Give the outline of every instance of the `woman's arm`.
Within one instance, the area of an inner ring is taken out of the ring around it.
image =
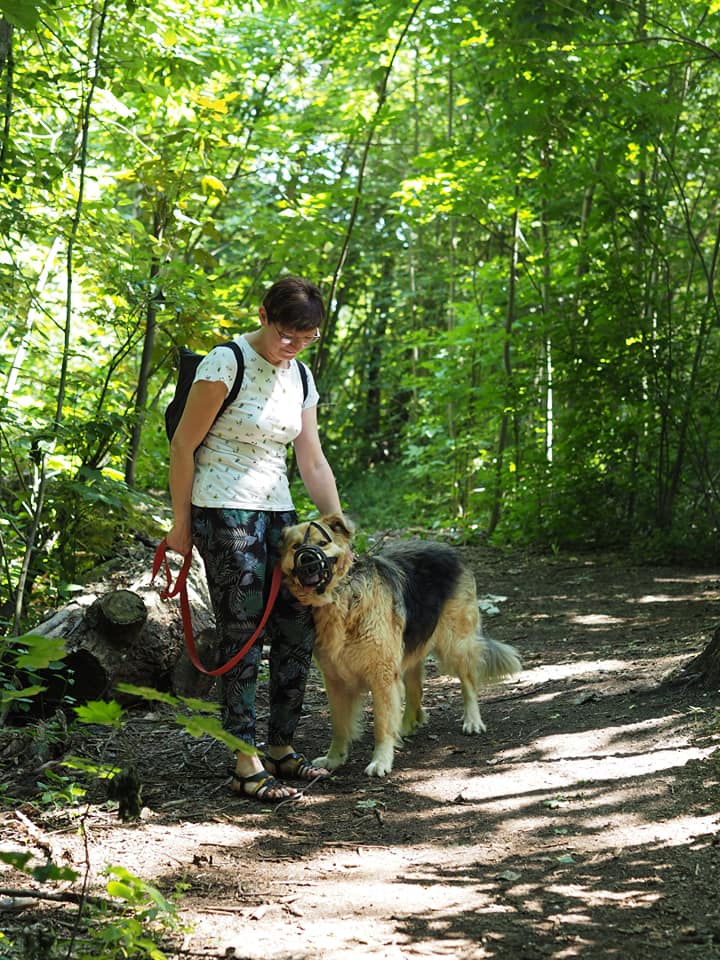
[[[194,472],[194,452],[205,437],[220,409],[228,391],[225,382],[200,380],[193,384],[188,395],[186,405],[170,444],[169,484],[174,518],[172,527],[165,538],[170,549],[185,555],[192,549],[191,523],[191,500]]]
[[[335,477],[323,452],[319,436],[317,422],[317,408],[313,406],[302,411],[302,430],[294,442],[295,453],[299,472],[308,493],[321,514],[342,513]]]

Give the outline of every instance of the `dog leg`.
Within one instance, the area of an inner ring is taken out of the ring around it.
[[[486,728],[480,714],[478,702],[478,668],[477,659],[481,648],[473,636],[463,638],[462,642],[456,641],[456,647],[453,651],[444,650],[445,658],[438,660],[438,667],[441,673],[457,676],[460,682],[463,702],[463,733],[470,735],[485,732]]]
[[[360,725],[360,716],[362,708],[362,693],[348,688],[334,673],[325,672],[323,676],[331,714],[332,739],[326,755],[313,759],[313,765],[334,771],[345,763],[349,755],[351,742],[358,737]]]
[[[401,727],[401,736],[409,736],[426,723],[427,717],[422,705],[424,673],[424,662],[420,661],[406,670],[403,678],[405,689],[405,707]]]
[[[463,733],[470,735],[482,733],[486,731],[486,726],[483,721],[479,710],[478,699],[478,692],[471,678],[466,676],[460,676],[462,694],[464,710],[463,725]]]
[[[492,683],[517,673],[521,668],[521,664],[514,648],[501,642],[479,635],[479,642],[474,643],[474,661],[473,670],[469,669],[470,657],[463,663],[458,671],[458,675],[461,681],[464,706],[463,733],[474,734],[485,732],[486,727],[481,718],[478,703],[478,689],[481,684]]]
[[[395,746],[399,739],[402,708],[402,682],[397,674],[393,682],[378,685],[372,689],[375,747],[371,762],[365,769],[366,775],[382,777],[390,773],[393,763]]]

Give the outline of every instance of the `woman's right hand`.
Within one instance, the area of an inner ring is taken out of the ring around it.
[[[190,529],[178,526],[174,524],[165,537],[167,548],[186,557],[192,550],[192,539]]]

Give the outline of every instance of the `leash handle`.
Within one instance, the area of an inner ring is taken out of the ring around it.
[[[174,586],[172,584],[172,577],[167,559],[167,543],[164,538],[157,547],[152,569],[151,584],[163,564],[166,574],[167,586],[160,594],[161,600],[170,599],[179,595],[184,637],[189,659],[200,672],[210,676],[222,675],[238,664],[258,638],[268,619],[278,595],[282,579],[282,571],[279,563],[274,567],[267,604],[257,628],[241,649],[224,666],[211,670],[206,669],[199,658],[193,636],[192,621],[186,582],[192,558],[192,552],[185,555],[183,563]]]
[[[164,537],[156,551],[153,563],[151,582],[152,583],[163,565],[166,576],[166,587],[160,594],[162,600],[173,598],[186,588],[186,582],[192,559],[192,549],[185,555],[174,588],[172,584],[172,577],[167,557],[167,541]]]

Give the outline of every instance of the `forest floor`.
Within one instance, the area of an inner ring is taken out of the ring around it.
[[[114,746],[117,760],[133,757],[144,783],[142,819],[124,824],[102,796],[77,808],[6,802],[0,816],[0,849],[23,847],[89,874],[90,892],[103,893],[105,865],[122,865],[169,895],[180,888],[178,908],[184,927],[159,940],[166,957],[282,960],[443,957],[502,960],[652,958],[667,954],[675,960],[720,959],[720,692],[661,682],[705,647],[718,623],[720,572],[638,565],[615,556],[506,554],[484,548],[461,548],[477,575],[488,634],[517,646],[525,667],[519,678],[484,690],[480,703],[488,733],[479,737],[462,736],[459,685],[429,668],[425,697],[430,722],[396,754],[395,770],[386,779],[368,779],[363,772],[371,751],[370,726],[348,764],[329,781],[312,786],[302,800],[272,808],[228,792],[229,757],[215,741],[189,738],[162,710],[136,712]],[[8,956],[44,960],[55,955],[36,930],[65,938],[75,922],[75,905],[31,900],[0,913]],[[313,669],[297,746],[313,757],[325,751],[330,721],[320,679]],[[91,732],[72,750],[89,756],[107,746],[106,735]],[[28,886],[8,867],[0,867],[0,887]],[[16,795],[8,767],[0,777],[6,797]]]

